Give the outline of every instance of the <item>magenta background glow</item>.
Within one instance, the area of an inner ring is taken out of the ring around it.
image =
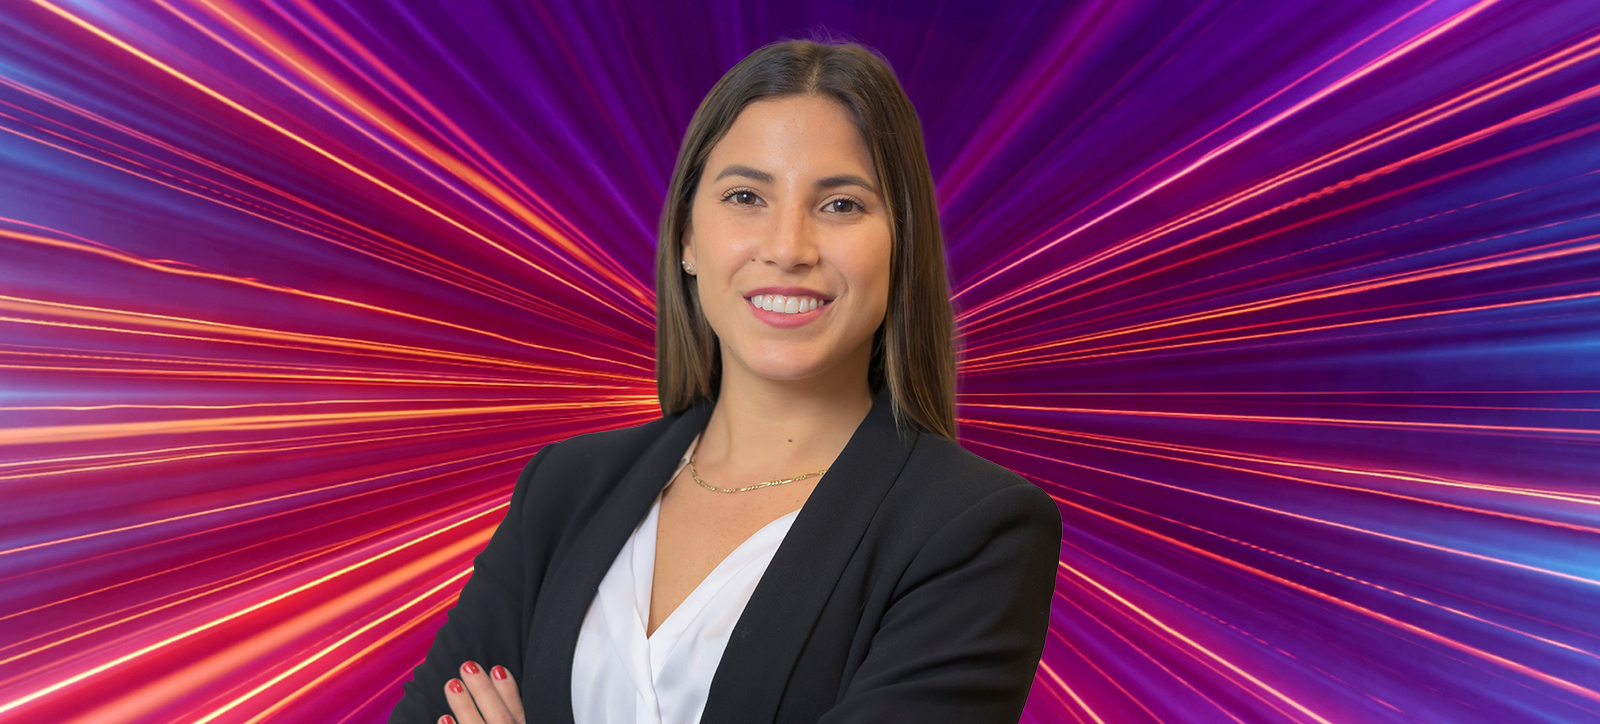
[[[1059,500],[1066,526],[1051,630],[1024,722],[1587,722],[1600,720],[1600,18],[1593,1],[1150,1],[893,3],[596,3],[8,0],[0,18],[0,722],[383,722],[501,516],[518,469],[544,443],[654,419],[652,266],[657,218],[680,137],[704,92],[736,60],[769,41],[826,31],[876,47],[890,59],[921,115],[941,203],[959,323],[962,444],[1034,481]]]

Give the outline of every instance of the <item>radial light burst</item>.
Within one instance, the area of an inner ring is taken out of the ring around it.
[[[1024,722],[1600,722],[1600,114],[1600,15],[1592,1],[1232,2],[596,3],[11,0],[0,7],[0,642],[0,721],[383,722],[501,517],[518,468],[547,442],[655,419],[652,288],[656,222],[680,138],[699,99],[738,58],[774,39],[829,34],[875,46],[892,62],[920,112],[939,192],[958,315],[962,444],[1036,482],[1059,501],[1065,526],[1052,626]]]

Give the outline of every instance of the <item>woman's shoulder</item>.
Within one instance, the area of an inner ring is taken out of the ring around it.
[[[973,452],[959,443],[941,435],[925,431],[919,437],[907,463],[908,471],[921,476],[930,485],[938,486],[961,497],[982,497],[1001,489],[1016,486],[1036,487],[1024,477]]]
[[[660,417],[639,425],[581,433],[548,445],[539,452],[549,459],[541,464],[556,467],[579,465],[596,472],[603,472],[608,465],[619,466],[625,471],[653,443],[665,432],[677,415]]]
[[[647,451],[667,430],[679,415],[668,415],[637,425],[582,433],[545,445],[525,465],[517,484],[525,496],[535,503],[526,507],[530,514],[538,510],[570,512],[591,507],[608,496]]]
[[[1051,496],[1027,478],[973,452],[957,442],[925,430],[919,437],[891,494],[900,499],[894,507],[922,516],[931,522],[946,521],[981,508],[1001,517],[1060,521],[1060,510]]]

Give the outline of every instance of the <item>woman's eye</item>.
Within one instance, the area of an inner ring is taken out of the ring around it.
[[[850,213],[854,211],[859,210],[860,206],[854,201],[850,199],[836,199],[828,203],[826,207],[827,209],[836,213]]]
[[[744,190],[736,190],[731,192],[724,197],[725,201],[732,201],[737,205],[754,205],[758,197],[752,192]]]

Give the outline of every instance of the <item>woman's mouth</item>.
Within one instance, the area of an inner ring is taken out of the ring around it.
[[[754,306],[765,311],[783,314],[797,314],[809,312],[827,304],[827,301],[807,296],[789,296],[774,294],[752,296],[748,301]]]
[[[751,297],[747,300],[755,317],[771,326],[781,328],[794,328],[806,325],[823,315],[831,305],[831,301],[807,296],[789,296],[774,294],[764,294]]]

